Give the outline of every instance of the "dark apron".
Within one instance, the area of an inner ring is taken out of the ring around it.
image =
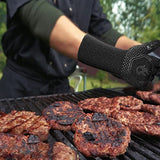
[[[10,98],[25,97],[32,96],[45,95],[54,94],[67,93],[71,92],[71,90],[69,84],[68,78],[61,78],[43,81],[37,81],[34,79],[27,77],[24,76],[18,73],[7,66],[6,66],[3,72],[3,76],[0,82],[0,98]]]

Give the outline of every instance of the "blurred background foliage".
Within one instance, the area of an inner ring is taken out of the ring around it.
[[[100,0],[101,3],[105,14],[107,15],[108,19],[110,19],[112,23],[114,28],[115,28],[122,33],[135,40],[137,40],[143,43],[149,41],[155,40],[156,39],[160,39],[160,0],[110,0]]]
[[[103,10],[107,17],[112,23],[113,27],[118,30],[118,31],[135,40],[137,40],[143,43],[157,39],[159,39],[160,41],[160,0],[100,0],[100,2],[103,8]],[[2,37],[6,30],[6,5],[4,2],[0,2],[0,41],[1,41]],[[1,43],[0,44],[0,73],[5,64],[6,58],[3,53],[3,49],[2,48]],[[107,79],[107,81],[109,81],[104,72],[100,71],[99,71],[96,76],[101,86],[103,85],[103,81]],[[97,85],[91,84],[95,87]]]
[[[2,38],[2,35],[5,33],[6,29],[6,6],[4,2],[0,2],[0,73],[1,73],[3,68],[4,68],[6,60],[6,58],[4,54],[3,53],[1,42]]]

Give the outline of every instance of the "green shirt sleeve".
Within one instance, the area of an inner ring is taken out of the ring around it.
[[[50,4],[47,0],[31,0],[19,9],[19,14],[20,18],[24,24],[28,27],[33,34],[35,36],[43,41],[48,44],[49,44],[49,40],[50,34],[57,20],[60,16],[64,15],[61,11],[54,6]]]
[[[100,37],[103,42],[104,40],[104,42],[113,46],[115,46],[116,43],[120,36],[121,38],[122,34],[121,34],[114,29],[113,28],[111,29],[103,34],[104,35],[100,35],[102,36]]]

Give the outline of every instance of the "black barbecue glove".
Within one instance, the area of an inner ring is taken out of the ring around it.
[[[143,89],[146,88],[150,81],[152,81],[156,73],[160,68],[160,60],[152,56],[150,56],[147,54],[153,51],[157,48],[160,47],[160,41],[157,40],[152,42],[146,43],[142,45],[138,45],[133,47],[128,50],[122,50],[114,47],[102,42],[95,38],[89,35],[86,35],[83,39],[79,49],[78,56],[78,60],[84,63],[92,66],[106,71],[109,72],[117,77],[122,79],[124,80],[133,86],[139,89]]]

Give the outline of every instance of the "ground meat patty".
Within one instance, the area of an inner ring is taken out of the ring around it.
[[[151,91],[136,91],[136,96],[140,98],[145,101],[151,101],[150,96],[150,94],[154,93]]]
[[[113,111],[117,110],[121,109],[120,108],[117,102],[116,101],[114,102],[112,98],[103,97],[99,97],[97,98],[90,98],[80,101],[79,101],[78,105],[80,108],[94,112],[102,113],[107,115],[110,116]]]
[[[112,117],[116,119],[121,123],[129,127],[132,132],[135,133],[141,133],[145,134],[150,135],[160,136],[160,122],[159,117],[157,117],[149,113],[136,111],[127,111],[119,110],[121,111],[112,113]]]
[[[160,94],[159,93],[155,93],[152,91],[137,91],[136,94],[136,96],[140,98],[145,101],[156,104],[160,104]]]
[[[152,93],[151,95],[150,93],[150,98],[151,102],[153,102],[155,104],[160,104],[160,94],[156,93]]]
[[[143,105],[143,101],[132,96],[117,96],[119,97],[114,97],[113,100],[114,104],[120,105],[119,106],[119,108],[125,110],[141,110],[141,106]]]
[[[146,112],[151,113],[156,116],[160,116],[160,105],[144,104],[143,104],[141,109]]]
[[[39,136],[40,140],[43,141],[47,140],[50,128],[49,124],[47,122],[43,116],[35,115],[35,112],[25,111],[19,111],[13,110],[13,111],[7,114],[3,114],[0,118],[0,132],[3,133],[23,134],[31,134]]]
[[[73,129],[75,132],[73,141],[79,151],[88,157],[107,157],[114,158],[119,155],[125,153],[127,148],[130,141],[130,131],[128,128],[121,124],[117,121],[111,118],[105,117],[107,116],[100,113],[91,113],[86,115],[78,118],[73,125]]]
[[[152,87],[152,91],[155,92],[156,92],[160,91],[160,81],[159,81],[155,83],[154,83]]]
[[[77,151],[75,151],[68,146],[61,142],[55,142],[53,146],[53,160],[79,160],[79,157],[77,153],[75,152]]]
[[[75,151],[68,146],[64,144],[61,142],[56,142],[51,144],[40,142],[38,137],[33,135],[27,136],[21,135],[17,135],[4,133],[0,133],[0,160],[6,159],[9,160],[13,160],[11,159],[18,160],[79,160],[79,157]]]
[[[21,135],[17,135],[4,133],[0,133],[0,157],[3,157],[7,159],[26,159],[26,158],[34,160],[38,159],[42,159],[47,160],[46,157],[48,158],[48,144],[41,142],[40,142],[38,137],[33,135],[27,136]]]
[[[77,106],[77,105],[72,103],[68,101],[57,101],[55,102],[43,110],[43,115],[50,125],[52,129],[56,129],[65,131],[70,130],[71,130],[71,126],[72,124],[79,115],[84,114],[82,109]]]

